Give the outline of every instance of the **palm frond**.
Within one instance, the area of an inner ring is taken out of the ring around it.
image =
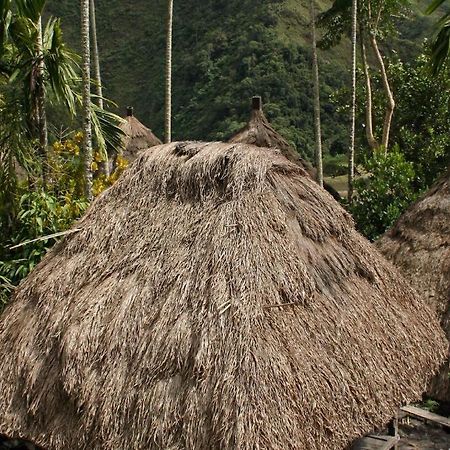
[[[0,0],[0,54],[2,57],[5,52],[5,48],[8,38],[9,27],[12,19],[11,0]]]
[[[431,45],[431,56],[430,60],[431,68],[433,75],[437,75],[442,69],[449,55],[450,45],[450,14],[446,14],[438,23],[438,32]]]
[[[104,158],[107,158],[107,151],[111,150],[119,154],[123,148],[123,143],[124,133],[120,126],[124,121],[122,118],[111,112],[101,108],[92,101],[91,102],[91,108],[93,131],[96,138],[98,147]]]
[[[425,11],[425,14],[430,15],[428,14],[432,14],[435,11],[447,1],[445,0],[433,0],[430,5],[429,5]]]
[[[44,59],[46,70],[46,80],[54,93],[57,101],[64,103],[67,108],[72,115],[76,115],[76,99],[75,88],[78,78],[77,69],[79,68],[77,55],[70,50],[65,44],[63,40],[60,20],[56,18],[50,18],[46,26],[43,39],[44,51]]]
[[[19,14],[19,15],[30,19],[34,22],[37,22],[39,18],[42,14],[47,0],[15,0]]]

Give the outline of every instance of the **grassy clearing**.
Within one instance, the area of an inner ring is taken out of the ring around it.
[[[340,175],[342,176],[330,177],[325,177],[324,180],[337,190],[342,197],[344,197],[347,195],[347,191],[348,183],[347,175]]]

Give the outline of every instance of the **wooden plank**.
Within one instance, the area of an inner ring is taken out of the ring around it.
[[[429,421],[440,424],[440,425],[450,429],[450,419],[428,411],[414,406],[409,405],[401,408],[401,411],[409,415],[420,419],[425,421]]]
[[[395,447],[398,442],[400,438],[399,436],[386,436],[370,435],[365,437],[358,440],[352,445],[351,450],[389,450]]]

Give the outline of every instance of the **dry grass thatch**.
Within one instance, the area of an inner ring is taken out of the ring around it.
[[[450,168],[427,193],[410,207],[401,217],[391,230],[379,239],[377,245],[384,255],[400,268],[403,273],[425,300],[429,304],[438,312],[443,329],[450,339]],[[450,401],[449,369],[448,364],[441,372],[440,376],[434,380],[429,393],[442,400]]]
[[[448,348],[438,322],[391,265],[356,231],[349,215],[299,167],[286,160],[278,151],[240,144],[204,143],[171,143],[143,153],[116,184],[97,199],[77,226],[83,229],[59,243],[19,287],[12,302],[0,319],[0,431],[25,436],[50,449],[299,450],[336,450],[344,447],[349,441],[388,421],[399,405],[419,398],[432,373],[438,368]]]
[[[122,129],[125,135],[124,140],[124,157],[133,162],[137,157],[139,152],[162,143],[153,133],[153,132],[139,121],[134,115],[133,108],[129,107],[127,109],[127,115],[124,124],[122,125]]]
[[[246,125],[233,136],[229,140],[230,143],[241,143],[254,145],[265,148],[274,148],[279,149],[286,158],[302,167],[314,181],[317,179],[317,171],[310,162],[302,158],[294,148],[277,132],[273,128],[266,117],[263,111],[261,97],[257,96],[252,98],[252,107],[250,119],[247,125]],[[324,187],[336,200],[340,200],[340,195],[332,186],[325,182]]]

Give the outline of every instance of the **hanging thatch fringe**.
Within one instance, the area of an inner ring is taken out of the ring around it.
[[[16,291],[12,303],[0,318],[0,430],[4,433],[25,436],[51,450],[61,449],[282,450],[335,450],[344,448],[353,439],[388,421],[401,404],[418,399],[447,350],[439,324],[394,268],[356,231],[349,215],[299,167],[286,160],[278,151],[239,144],[207,143],[173,143],[144,152],[115,185],[97,198],[77,227],[83,229],[59,242]]]

